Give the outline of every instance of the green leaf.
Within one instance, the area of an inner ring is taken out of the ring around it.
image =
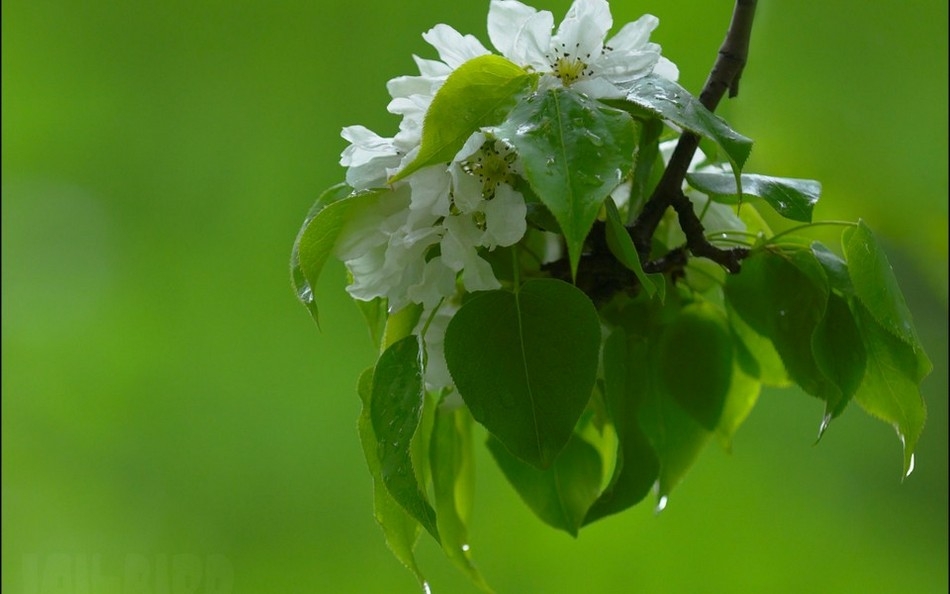
[[[654,172],[660,169],[655,167],[659,154],[659,140],[664,127],[662,120],[650,117],[644,121],[634,161],[635,161],[631,184],[631,191],[629,199],[629,209],[627,219],[629,223],[633,222],[652,192],[656,182]]]
[[[730,390],[730,382],[733,370],[733,350],[732,335],[723,315],[709,303],[699,302],[685,306],[676,318],[663,330],[658,347],[658,387],[671,397],[705,429],[711,431],[717,427],[725,402]]]
[[[843,235],[843,247],[855,293],[859,299],[880,325],[908,344],[916,351],[922,349],[914,327],[911,314],[887,258],[870,229],[863,221],[859,221],[857,227],[846,229]]]
[[[812,180],[772,177],[754,174],[741,174],[742,200],[761,198],[781,215],[788,219],[807,223],[812,221],[812,211],[820,196],[821,186],[819,182]],[[686,176],[687,181],[691,186],[708,195],[717,202],[733,203],[737,201],[737,189],[735,177],[731,174],[719,173],[691,173]]]
[[[668,497],[673,488],[679,484],[708,441],[711,435],[674,401],[656,387],[657,378],[651,378],[651,382],[644,386],[646,396],[640,410],[640,425],[647,436],[660,462],[660,466],[657,484],[657,511],[661,511],[666,505]],[[655,339],[651,339],[649,344],[648,351],[655,349]],[[647,363],[655,366],[655,355]]]
[[[730,384],[729,393],[726,398],[716,431],[717,437],[726,451],[731,451],[733,437],[738,429],[754,408],[761,390],[761,384],[758,380],[744,372],[738,363],[734,366]]]
[[[491,590],[473,562],[469,543],[467,526],[471,514],[475,475],[474,457],[472,449],[471,420],[470,413],[460,404],[453,406],[444,401],[437,409],[430,447],[430,458],[434,496],[437,512],[437,524],[446,556],[481,589],[487,592]]]
[[[844,298],[834,293],[831,293],[823,316],[812,338],[812,349],[818,368],[838,387],[843,397],[835,403],[829,403],[830,408],[825,412],[829,419],[836,417],[841,413],[856,391],[865,373],[866,359],[865,347],[850,308]]]
[[[650,383],[646,340],[629,335],[621,328],[616,328],[605,342],[603,351],[604,389],[606,403],[610,417],[613,421],[619,441],[614,472],[607,486],[588,511],[584,523],[588,524],[605,516],[620,512],[636,504],[644,498],[656,481],[659,473],[659,461],[640,425],[638,410]]]
[[[926,419],[926,408],[919,389],[919,383],[930,370],[920,367],[918,355],[912,347],[885,328],[869,310],[858,302],[854,309],[867,352],[867,370],[854,399],[870,414],[894,426],[903,444],[903,467],[905,477],[914,469],[914,451]]]
[[[605,202],[607,216],[606,227],[606,237],[608,246],[610,250],[624,266],[633,271],[647,295],[651,297],[656,293],[657,289],[650,277],[643,270],[638,253],[628,232],[622,221],[618,210],[612,199],[608,197]]]
[[[385,298],[376,298],[370,301],[353,300],[363,316],[366,322],[373,344],[378,348],[380,347],[385,330],[388,313],[388,304]]]
[[[779,387],[789,386],[790,381],[783,362],[772,341],[754,330],[737,314],[731,304],[727,302],[726,308],[730,325],[737,340],[737,360],[745,373],[760,380],[764,385]]]
[[[598,365],[600,338],[600,323],[594,306],[585,294],[568,283],[551,279],[529,280],[515,293],[502,290],[480,293],[463,305],[448,325],[445,340],[445,359],[456,386],[475,419],[499,439],[515,456],[539,468],[548,468],[571,437],[576,423],[591,396]]]
[[[359,380],[358,391],[362,404],[362,410],[358,422],[358,430],[365,458],[373,480],[374,502],[374,516],[383,532],[387,545],[396,557],[415,575],[421,586],[425,589],[426,581],[418,566],[413,550],[420,531],[420,524],[408,514],[403,507],[393,499],[386,487],[383,480],[379,458],[377,454],[377,439],[372,427],[371,414],[371,404],[373,368],[369,368],[362,373]]]
[[[721,119],[702,105],[699,100],[678,84],[657,75],[649,75],[635,81],[625,100],[646,109],[646,110],[696,134],[713,140],[723,148],[736,170],[741,170],[751,151],[752,140],[734,131]]]
[[[625,112],[609,108],[569,89],[557,88],[529,96],[517,105],[503,124],[496,128],[496,134],[515,148],[521,158],[527,179],[538,196],[555,217],[566,239],[572,271],[575,275],[585,239],[605,199],[631,169],[636,138],[634,120]]]
[[[602,472],[600,457],[594,447],[572,433],[569,440],[549,469],[542,470],[523,462],[511,454],[498,439],[490,436],[487,446],[504,474],[523,500],[541,520],[553,527],[563,530],[576,537],[588,510],[598,495]]]
[[[314,320],[319,324],[318,313],[314,292],[318,278],[341,232],[355,210],[368,207],[388,191],[384,190],[364,192],[342,196],[343,192],[349,192],[349,187],[342,184],[333,187],[326,191],[312,208],[295,241],[291,257],[291,276],[298,298],[307,308]]]
[[[484,55],[467,61],[450,74],[433,99],[424,119],[420,150],[415,159],[388,181],[393,183],[426,166],[451,161],[471,135],[482,128],[496,125],[502,122],[521,96],[536,83],[537,77],[502,57],[494,55]]]
[[[825,375],[815,358],[813,338],[825,314],[830,292],[827,279],[821,266],[809,250],[800,250],[789,256],[765,250],[755,253],[744,261],[741,273],[728,277],[725,292],[730,305],[755,332],[770,339],[781,358],[790,378],[807,392],[826,401],[826,412],[838,410],[847,403],[847,398],[831,378]]]
[[[829,281],[831,288],[846,296],[850,296],[854,295],[854,288],[850,278],[847,263],[840,257],[818,241],[813,241],[810,247],[812,252],[823,268]]]
[[[383,352],[379,359],[373,376],[370,412],[373,430],[377,439],[377,450],[383,482],[394,499],[439,541],[435,514],[418,482],[412,459],[411,445],[413,437],[420,422],[425,399],[419,338],[415,336],[407,336],[393,344]]]

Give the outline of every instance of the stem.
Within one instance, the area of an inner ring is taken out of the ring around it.
[[[651,240],[667,208],[672,205],[679,215],[680,223],[688,238],[689,249],[695,255],[712,259],[722,264],[725,260],[735,267],[725,266],[732,272],[738,272],[738,262],[742,259],[726,254],[716,254],[719,250],[707,242],[703,235],[702,226],[692,209],[689,199],[682,194],[682,184],[693,156],[699,144],[699,136],[686,131],[680,138],[661,180],[630,230],[631,236],[640,255],[644,259],[649,255]],[[703,106],[713,112],[728,89],[730,97],[738,95],[738,83],[747,60],[750,36],[757,0],[737,0],[734,9],[730,25],[716,60],[705,83],[699,98]],[[690,206],[685,208],[683,202]]]
[[[821,221],[819,222],[809,223],[793,227],[785,230],[767,239],[764,243],[764,245],[773,245],[777,239],[801,230],[817,226],[847,226],[856,227],[857,223],[846,221]]]

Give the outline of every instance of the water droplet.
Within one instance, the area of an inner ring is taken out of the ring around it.
[[[585,134],[587,138],[593,145],[598,147],[604,145],[603,139],[598,135],[588,130]]]
[[[461,550],[464,552],[469,552],[470,548],[471,547],[467,544],[462,544],[461,546]]]
[[[663,495],[658,498],[657,503],[655,509],[655,514],[658,514],[663,511],[666,507],[668,503],[668,496]]]
[[[546,165],[547,167],[551,167],[555,166],[556,162],[556,158],[553,156],[549,156],[546,160]]]
[[[787,314],[786,310],[779,310],[778,314],[779,314],[780,317],[785,317]]]
[[[828,427],[832,418],[831,413],[826,413],[823,417],[819,428],[818,439],[819,441]]]
[[[904,475],[904,479],[905,478],[909,477],[913,472],[915,468],[915,454],[911,454],[907,471]]]
[[[422,586],[424,594],[432,594],[432,591],[430,586],[428,582],[424,581],[423,580],[422,585]]]

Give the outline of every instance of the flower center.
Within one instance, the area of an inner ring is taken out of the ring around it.
[[[551,62],[551,71],[553,75],[560,79],[564,87],[569,86],[580,79],[592,75],[593,73],[585,59],[589,60],[591,56],[587,54],[584,59],[577,53],[581,44],[577,43],[572,54],[563,43],[554,47],[554,56]]]
[[[463,171],[477,178],[482,185],[482,197],[487,200],[494,197],[495,189],[504,183],[509,185],[513,185],[515,175],[511,166],[517,156],[509,147],[502,142],[494,140],[487,140],[478,151],[461,164]]]

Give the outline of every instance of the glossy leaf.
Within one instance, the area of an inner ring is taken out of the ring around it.
[[[790,378],[807,392],[825,401],[827,411],[836,411],[848,400],[835,383],[822,372],[813,352],[813,337],[824,316],[830,292],[827,279],[822,268],[810,251],[801,250],[789,256],[767,251],[756,252],[744,261],[742,272],[727,279],[725,290],[730,305],[755,332],[770,339],[781,358]]]
[[[599,212],[604,200],[631,170],[636,137],[633,119],[625,112],[609,108],[569,89],[557,88],[529,96],[517,105],[503,124],[496,128],[496,134],[514,147],[521,158],[527,179],[537,195],[555,217],[565,237],[573,274],[575,274],[585,239]]]
[[[686,306],[664,330],[659,342],[657,355],[658,387],[671,397],[705,429],[711,431],[717,427],[730,387],[730,382],[733,370],[733,350],[732,337],[725,319],[713,306],[707,303],[695,303]]]
[[[843,247],[855,293],[859,299],[880,325],[908,344],[915,350],[922,350],[913,323],[911,314],[887,258],[870,229],[862,220],[856,227],[845,230],[843,237]]]
[[[788,219],[803,222],[811,222],[814,205],[818,202],[821,190],[821,184],[813,180],[783,178],[752,174],[741,174],[742,200],[761,198],[782,216]],[[715,201],[730,203],[735,203],[737,199],[737,189],[735,177],[731,174],[719,173],[691,173],[685,177],[691,186],[708,195]]]
[[[452,72],[437,92],[425,116],[419,153],[414,160],[390,179],[391,184],[426,166],[451,161],[471,135],[482,128],[496,125],[502,122],[523,94],[529,91],[538,78],[506,59],[495,55],[484,55],[467,61]]]
[[[328,206],[346,198],[354,190],[345,184],[338,184],[323,192],[310,209],[294,241],[294,246],[290,254],[290,277],[298,298],[306,307],[315,322],[320,323],[317,313],[317,304],[313,290],[325,262],[341,229],[346,221],[345,214],[353,203],[348,206],[335,208],[328,215],[324,214],[318,223],[313,222]]]
[[[436,411],[430,447],[430,458],[434,498],[437,511],[437,521],[442,547],[448,558],[480,588],[487,592],[492,591],[473,562],[469,543],[467,526],[471,515],[475,473],[470,414],[460,403],[454,406],[444,402]]]
[[[373,368],[368,368],[359,378],[358,391],[362,404],[362,408],[358,423],[358,430],[365,458],[373,480],[374,504],[374,516],[383,532],[387,545],[396,557],[415,575],[421,586],[425,589],[426,581],[418,566],[413,550],[420,532],[420,524],[391,496],[384,483],[377,451],[377,439],[372,427],[371,414],[371,404]]]
[[[929,372],[929,368],[921,365],[917,354],[912,347],[884,328],[867,308],[858,303],[854,309],[867,352],[867,371],[854,399],[870,414],[894,426],[903,444],[904,463],[903,467],[905,476],[910,474],[914,467],[914,451],[926,419],[926,408],[919,389],[919,383]]]
[[[600,340],[600,323],[594,306],[586,295],[568,283],[551,279],[529,280],[516,293],[500,290],[477,294],[455,314],[446,331],[445,355],[448,368],[461,395],[475,419],[500,440],[515,456],[539,468],[548,468],[572,435],[576,422],[590,399],[597,371]]]
[[[656,181],[654,173],[660,170],[655,166],[659,157],[659,140],[664,127],[661,119],[654,118],[647,118],[642,125],[640,137],[635,155],[629,202],[628,222],[633,222],[652,192]]]
[[[854,288],[851,281],[847,263],[839,256],[817,241],[811,243],[811,251],[823,268],[830,284],[831,288],[845,296],[850,296],[854,294]]]
[[[816,329],[812,339],[813,351],[817,365],[824,375],[830,379],[842,393],[842,399],[830,405],[825,415],[832,419],[841,413],[859,386],[865,373],[866,359],[865,347],[852,313],[845,299],[834,293],[830,293],[823,317]]]
[[[633,336],[629,337],[622,328],[616,328],[605,342],[603,350],[604,390],[607,409],[617,432],[618,446],[613,474],[607,486],[588,511],[584,523],[590,523],[605,516],[620,512],[636,504],[646,496],[656,481],[659,473],[659,461],[639,423],[639,407],[650,384],[646,340]]]
[[[326,191],[313,207],[296,238],[291,257],[291,276],[298,298],[307,308],[314,320],[319,324],[318,311],[314,293],[317,281],[341,231],[356,209],[366,208],[380,198],[387,191],[374,191],[352,194],[342,198],[341,194],[350,190],[347,186],[341,184]]]
[[[656,293],[657,289],[653,281],[643,270],[638,253],[628,232],[622,221],[618,210],[612,199],[608,197],[605,202],[607,218],[606,223],[606,236],[608,247],[621,264],[633,271],[647,295],[651,297]]]
[[[681,86],[658,75],[649,75],[636,80],[626,97],[627,101],[696,134],[713,140],[722,147],[737,170],[743,167],[751,151],[752,140],[734,131],[720,118],[703,106],[700,101]]]
[[[652,377],[649,384],[644,386],[646,396],[640,409],[640,424],[659,460],[659,471],[657,483],[657,511],[662,510],[666,505],[669,494],[681,481],[693,464],[712,434],[707,431],[674,401],[656,386],[658,378]],[[649,357],[647,364],[655,370],[656,357]],[[655,343],[653,338],[647,349],[648,353]]]
[[[373,376],[370,412],[373,430],[377,440],[377,451],[382,479],[392,497],[439,541],[435,514],[418,482],[412,459],[411,444],[421,418],[425,399],[419,338],[415,336],[407,336],[393,344],[383,352],[378,361]]]
[[[573,434],[550,468],[542,470],[525,463],[511,454],[499,440],[493,437],[489,438],[488,447],[499,467],[523,500],[541,520],[553,527],[563,530],[576,537],[588,510],[598,495],[602,474],[601,461],[596,449],[584,440]]]

